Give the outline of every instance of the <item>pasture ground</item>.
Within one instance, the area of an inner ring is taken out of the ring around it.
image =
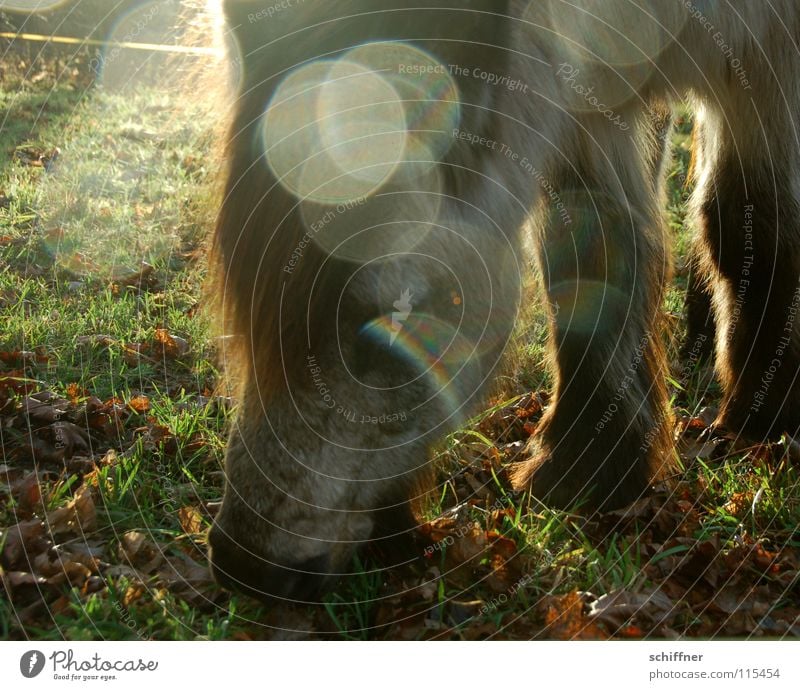
[[[274,609],[221,590],[208,578],[205,537],[223,487],[224,432],[233,404],[218,387],[221,353],[203,307],[204,245],[214,207],[211,122],[189,99],[153,85],[124,91],[97,87],[89,77],[88,55],[33,60],[6,53],[0,71],[0,445],[0,638],[33,640],[342,638],[347,639],[578,639],[779,638],[800,636],[798,447],[792,439],[752,447],[706,432],[720,393],[706,369],[677,362],[687,232],[684,221],[690,123],[684,117],[675,129],[668,212],[675,238],[677,275],[664,307],[675,332],[669,347],[676,365],[672,385],[677,451],[685,472],[624,512],[590,517],[548,510],[510,492],[505,473],[534,429],[547,398],[543,361],[546,320],[534,291],[527,296],[507,368],[485,412],[438,447],[439,485],[424,503],[416,553],[402,566],[383,569],[380,554],[364,553],[349,575],[319,605]]]

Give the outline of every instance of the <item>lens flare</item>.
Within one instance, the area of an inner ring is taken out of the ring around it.
[[[421,403],[420,408],[434,398],[444,403],[445,409],[451,414],[458,412],[464,396],[459,375],[475,356],[475,346],[452,325],[428,314],[420,313],[409,319],[398,332],[390,314],[383,315],[365,324],[361,330],[361,335],[370,339],[378,345],[386,348],[388,356],[398,357],[410,365],[417,374],[417,378],[426,378],[432,396]]]
[[[81,125],[69,125],[59,143],[61,150],[41,180],[37,198],[47,251],[56,264],[75,276],[77,282],[84,278],[139,283],[140,275],[151,270],[143,262],[159,269],[171,265],[172,258],[188,240],[202,231],[189,226],[185,198],[198,199],[208,182],[203,166],[205,161],[183,152],[200,150],[214,125],[213,119],[200,109],[177,103],[159,91],[142,89],[133,97],[120,93],[100,91],[76,107],[75,118]]]
[[[356,46],[337,60],[319,60],[295,69],[278,87],[262,120],[263,142],[266,162],[282,185],[305,203],[319,204],[323,209],[303,208],[307,224],[341,203],[355,203],[384,191],[409,195],[423,190],[429,196],[423,201],[421,192],[409,205],[413,214],[430,220],[436,213],[433,195],[439,188],[438,178],[431,171],[446,153],[452,141],[452,129],[458,125],[460,114],[459,92],[447,68],[425,52],[402,43],[378,42]],[[379,220],[398,220],[396,207],[386,199],[370,206],[370,226]],[[341,235],[328,231],[331,241],[318,238],[326,248],[340,244]],[[376,255],[370,250],[366,258]]]
[[[553,268],[553,274],[572,274],[569,280],[548,286],[549,298],[556,312],[555,320],[559,330],[588,335],[607,328],[609,315],[614,314],[624,318],[632,317],[629,311],[634,300],[630,290],[639,280],[636,270],[642,270],[631,257],[625,243],[618,240],[627,227],[631,242],[635,241],[639,229],[636,218],[623,211],[609,215],[608,208],[615,208],[613,199],[601,191],[584,189],[561,192],[570,214],[570,229],[549,242],[544,257],[545,265]],[[564,222],[556,209],[551,209],[553,228]],[[579,257],[592,257],[592,267],[588,268]],[[624,276],[624,282],[611,283],[612,278],[618,281]],[[614,228],[607,227],[604,223],[612,223]]]
[[[558,71],[557,84],[571,109],[581,111],[618,108],[636,96],[638,90],[653,74],[657,57],[675,41],[688,17],[682,3],[662,2],[639,4],[624,0],[604,0],[600,2],[570,4],[555,0],[532,0],[527,6],[525,18],[530,24],[527,30],[535,32],[538,45],[545,46],[551,61]]]
[[[362,263],[385,260],[400,253],[409,252],[422,243],[431,230],[431,221],[437,217],[443,200],[441,171],[423,164],[402,162],[397,167],[395,175],[374,195],[336,204],[323,204],[307,201],[301,203],[300,212],[311,237],[323,250],[336,258]]]
[[[136,50],[119,45],[126,43],[146,43],[162,45],[177,43],[180,9],[180,4],[175,2],[158,2],[152,1],[139,4],[118,19],[106,37],[109,43],[90,64],[97,76],[96,81],[107,89],[118,90],[138,88],[144,84],[151,85],[156,81],[162,81],[162,71],[173,56],[164,53]],[[168,79],[163,79],[165,85],[170,83]]]
[[[51,10],[61,5],[65,4],[69,0],[0,0],[0,10],[8,11],[29,12],[38,12]]]
[[[287,77],[278,88],[263,119],[264,148],[267,161],[277,179],[291,192],[302,199],[334,204],[352,202],[374,193],[388,178],[405,155],[406,125],[403,107],[398,94],[386,80],[360,65],[343,60],[315,62],[300,68]]]
[[[121,14],[105,37],[106,43],[102,51],[89,62],[96,75],[96,82],[108,90],[129,93],[142,88],[155,87],[164,92],[177,93],[184,99],[188,82],[196,92],[199,84],[203,89],[220,90],[228,84],[235,85],[239,75],[238,65],[240,55],[235,41],[221,27],[219,18],[209,9],[192,11],[185,0],[160,0],[139,3],[128,11]],[[228,65],[223,65],[224,56],[228,57]],[[213,102],[212,93],[206,101]]]
[[[407,127],[406,161],[435,163],[443,157],[453,141],[452,130],[458,126],[460,118],[460,104],[458,88],[447,67],[422,50],[404,43],[375,42],[360,46],[348,52],[345,58],[379,73],[395,90],[402,99]],[[400,173],[414,172],[413,168],[404,169]]]

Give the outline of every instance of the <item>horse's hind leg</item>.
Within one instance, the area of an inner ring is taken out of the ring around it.
[[[714,321],[709,287],[704,279],[701,264],[701,254],[696,242],[691,246],[688,260],[689,278],[684,305],[686,317],[686,337],[681,347],[680,356],[682,360],[697,362],[709,359],[713,356],[714,332]],[[648,165],[654,189],[658,195],[663,197],[667,168],[673,158],[670,154],[674,119],[671,107],[667,103],[656,100],[648,105],[648,121],[651,131],[652,142]]]
[[[725,392],[717,423],[755,440],[778,438],[782,432],[795,433],[800,425],[800,241],[798,176],[800,169],[793,116],[766,105],[757,109],[749,102],[733,121],[707,112],[705,130],[713,133],[714,154],[702,176],[709,182],[698,190],[697,200],[707,264],[713,280],[715,311],[719,329],[716,345],[717,370]]]
[[[688,263],[689,271],[689,277],[685,301],[686,327],[686,335],[681,347],[680,356],[682,360],[694,363],[711,359],[714,351],[715,327],[711,295],[707,281],[703,278],[702,260],[699,248],[693,247],[690,251]]]
[[[569,157],[556,184],[567,213],[550,213],[540,235],[539,258],[552,315],[551,349],[556,373],[554,402],[546,414],[531,447],[532,457],[516,470],[515,485],[530,486],[533,494],[551,505],[566,507],[587,496],[589,507],[607,509],[625,505],[640,496],[662,464],[669,441],[664,362],[658,316],[664,282],[669,273],[666,237],[645,161],[629,138],[606,130],[592,137],[593,141],[611,142],[608,149],[588,156],[589,144]]]

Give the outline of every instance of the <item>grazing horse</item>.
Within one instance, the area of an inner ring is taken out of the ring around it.
[[[697,272],[694,321],[705,322],[713,303],[716,365],[724,395],[716,424],[758,440],[796,431],[800,418],[800,326],[794,321],[800,299],[798,84],[800,17],[794,0],[774,0],[766,5],[740,0],[418,0],[284,0],[269,6],[261,0],[226,0],[226,18],[239,60],[240,83],[228,135],[226,182],[212,249],[223,321],[232,342],[227,364],[240,388],[238,413],[228,442],[224,501],[209,538],[217,580],[255,595],[303,600],[347,568],[359,546],[404,524],[416,485],[427,475],[429,447],[475,412],[501,361],[519,305],[526,260],[523,238],[529,234],[549,313],[553,396],[524,459],[512,471],[513,484],[552,506],[608,511],[638,499],[673,458],[660,307],[670,275],[670,250],[663,216],[663,148],[670,104],[688,95],[696,105],[694,221],[698,229],[692,262]]]

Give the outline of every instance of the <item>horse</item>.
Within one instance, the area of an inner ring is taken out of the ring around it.
[[[672,270],[669,234],[663,219],[665,144],[675,103],[689,97],[695,109],[692,216],[694,284],[689,341],[703,347],[712,313],[714,361],[723,396],[715,425],[756,440],[796,432],[800,418],[800,328],[795,319],[800,297],[798,90],[800,15],[792,0],[774,0],[766,7],[740,0],[721,3],[698,0],[419,0],[411,5],[395,0],[300,1],[225,0],[224,9],[240,79],[227,132],[224,191],[212,242],[212,266],[221,322],[227,334],[226,367],[238,387],[238,408],[225,453],[225,496],[209,536],[211,568],[220,584],[260,597],[306,601],[334,583],[361,546],[413,524],[412,500],[430,478],[429,449],[476,412],[499,369],[519,308],[532,250],[549,322],[550,402],[521,460],[511,469],[513,487],[554,508],[608,511],[634,502],[673,467],[672,419],[667,393],[662,303]]]

